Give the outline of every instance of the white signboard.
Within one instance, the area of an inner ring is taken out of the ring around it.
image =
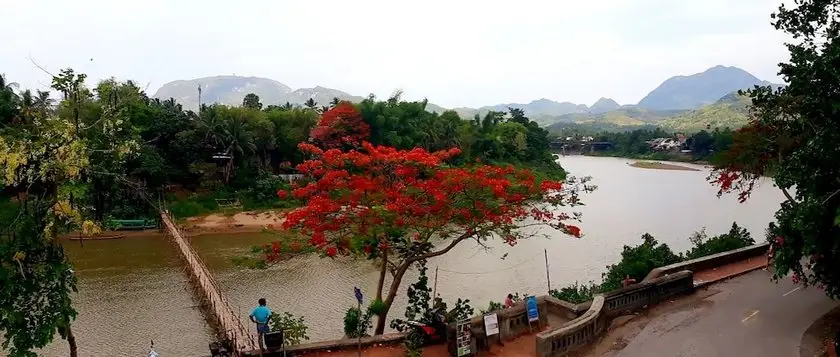
[[[484,320],[486,335],[489,336],[499,334],[499,328],[497,314],[493,313],[494,314],[486,315],[484,316]]]

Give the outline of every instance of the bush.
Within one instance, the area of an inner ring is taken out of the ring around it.
[[[624,246],[621,256],[623,257],[620,262],[607,267],[607,272],[602,275],[603,281],[601,285],[601,291],[610,291],[621,287],[621,282],[628,276],[640,282],[653,268],[676,263],[682,261],[682,257],[676,254],[669,248],[667,244],[659,244],[654,237],[647,233],[642,236],[643,243],[634,247]]]
[[[601,291],[601,287],[590,280],[589,284],[578,284],[576,281],[574,285],[561,288],[560,290],[552,289],[549,293],[552,297],[573,303],[580,303],[592,300],[595,294],[599,293]]]
[[[347,337],[354,338],[368,336],[367,332],[371,325],[369,312],[364,314],[359,308],[354,307],[348,309],[344,318],[344,332]]]
[[[270,323],[271,332],[284,331],[284,343],[289,346],[298,344],[304,340],[309,340],[307,333],[308,328],[306,325],[303,317],[296,317],[290,313],[286,312],[282,314],[272,312]]]
[[[496,311],[503,309],[503,304],[495,301],[490,301],[489,304],[488,308],[485,310],[481,310],[479,311],[480,315],[484,315]]]
[[[755,244],[749,232],[745,229],[739,226],[734,221],[731,228],[728,233],[709,238],[706,236],[705,228],[693,234],[689,239],[693,243],[694,247],[684,254],[686,259],[693,259],[740,248]]]

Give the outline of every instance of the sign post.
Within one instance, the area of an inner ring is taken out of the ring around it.
[[[503,344],[501,339],[500,330],[498,322],[498,317],[496,313],[492,313],[484,316],[485,334],[487,338],[487,347],[489,350],[489,341],[490,336],[494,335],[498,335],[499,343]]]
[[[361,338],[362,334],[360,330],[362,323],[361,305],[363,300],[363,296],[361,291],[358,287],[354,287],[354,294],[358,304],[358,308],[359,314],[357,323],[358,343],[357,341],[358,351],[358,356],[361,357]]]
[[[535,320],[540,328],[539,322],[539,318],[538,305],[535,296],[528,296],[526,299],[526,307],[528,319],[529,329],[530,332],[531,324]]]
[[[471,332],[471,320],[469,319],[458,321],[456,328],[456,339],[457,357],[469,356],[471,353],[471,342],[470,338]]]

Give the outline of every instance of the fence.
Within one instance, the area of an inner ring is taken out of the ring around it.
[[[596,296],[591,303],[587,311],[577,318],[556,329],[538,334],[536,338],[536,345],[537,355],[541,357],[554,356],[562,356],[596,340],[601,332],[605,329],[610,318],[663,300],[678,294],[693,292],[693,273],[689,271],[682,271],[673,274],[653,279],[625,288],[620,289]]]
[[[185,261],[191,278],[195,283],[203,298],[209,305],[210,311],[217,323],[220,331],[223,336],[231,341],[235,349],[234,354],[239,355],[242,350],[252,350],[258,347],[253,338],[234,312],[229,303],[222,293],[222,291],[205,265],[193,248],[183,237],[165,210],[161,215],[162,221],[169,234]]]

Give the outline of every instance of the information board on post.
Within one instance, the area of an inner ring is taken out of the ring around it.
[[[498,317],[496,313],[492,313],[484,316],[484,322],[486,334],[488,336],[496,335],[500,333],[498,322]]]
[[[529,324],[531,322],[538,321],[539,319],[538,306],[537,301],[535,296],[528,296],[526,301],[526,305]]]
[[[469,356],[471,353],[471,319],[466,319],[458,322],[456,326],[456,339],[457,357]]]

